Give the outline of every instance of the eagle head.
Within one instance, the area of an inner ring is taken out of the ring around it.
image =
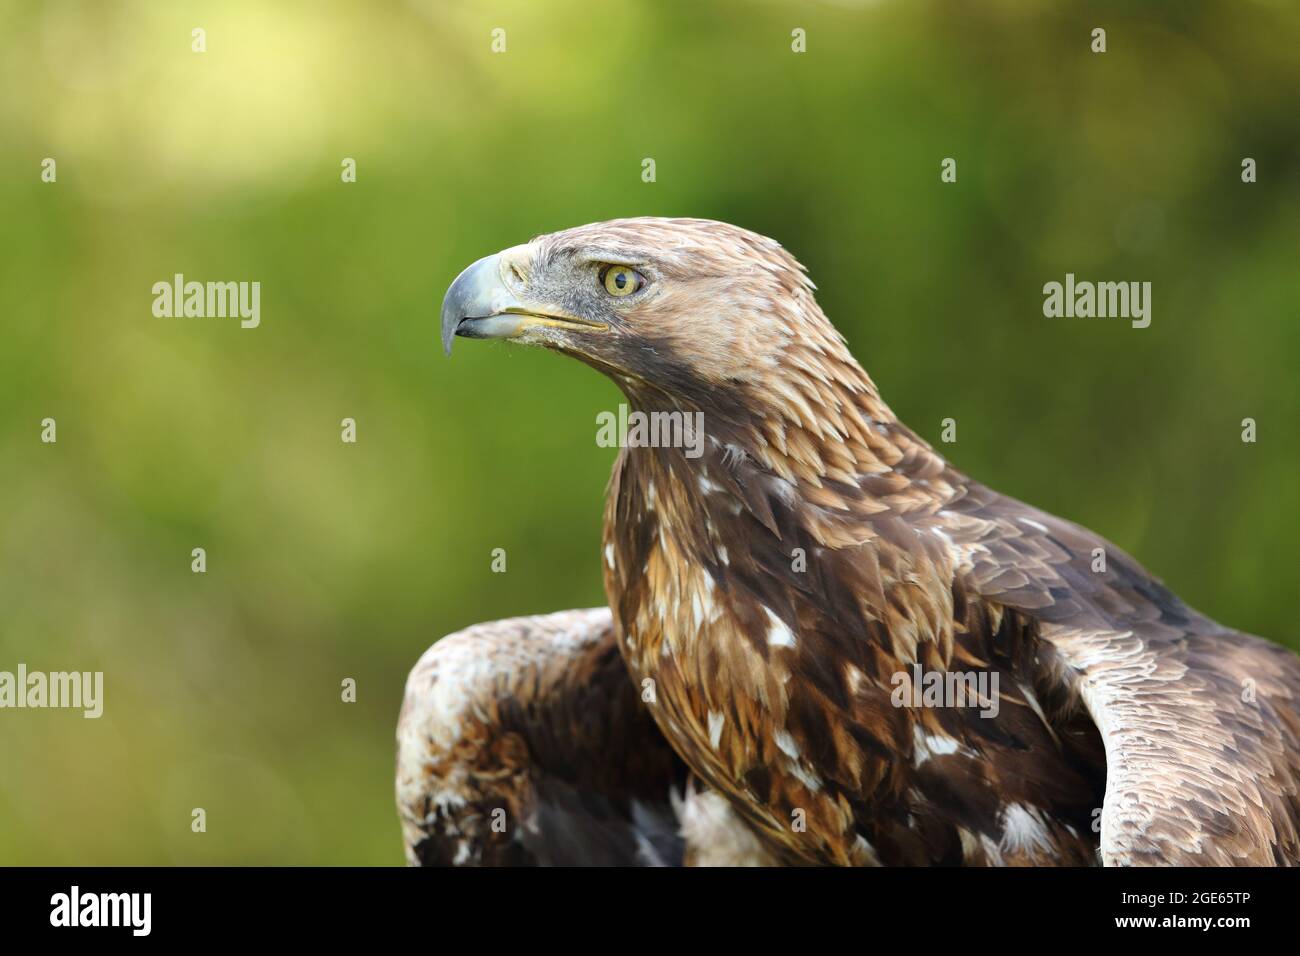
[[[720,393],[764,392],[773,378],[809,369],[808,357],[852,363],[841,338],[815,304],[812,285],[801,265],[774,240],[726,223],[696,219],[634,218],[591,224],[546,235],[476,261],[459,275],[446,293],[441,312],[442,341],[449,355],[454,337],[510,339],[570,354],[610,376],[635,398],[656,391],[676,404],[707,398],[715,404]]]

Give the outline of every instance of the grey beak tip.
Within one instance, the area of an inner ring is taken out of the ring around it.
[[[450,357],[457,327],[469,308],[474,295],[474,271],[480,260],[460,272],[447,290],[442,303],[440,316],[441,338],[445,356]]]
[[[485,318],[518,304],[512,294],[502,283],[499,272],[498,255],[494,254],[478,260],[463,270],[456,278],[446,292],[442,305],[440,319],[442,344],[446,355],[450,356],[458,328],[466,318]]]
[[[440,318],[441,334],[441,340],[445,355],[450,356],[457,328],[462,317],[463,298],[457,294],[458,288],[454,282],[443,301]]]

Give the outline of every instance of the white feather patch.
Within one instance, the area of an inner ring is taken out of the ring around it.
[[[785,623],[768,608],[763,608],[771,623],[768,634],[768,644],[772,646],[786,646],[792,648],[796,646],[796,640],[794,634]]]

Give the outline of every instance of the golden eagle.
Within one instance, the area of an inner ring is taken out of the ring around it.
[[[1287,650],[1217,624],[1186,605],[1128,555],[1088,530],[999,494],[963,475],[896,418],[817,304],[803,267],[774,241],[723,222],[644,217],[593,224],[541,237],[473,263],[451,285],[442,307],[442,337],[507,338],[569,354],[614,379],[635,411],[701,420],[703,439],[695,449],[659,444],[623,448],[608,486],[603,547],[605,608],[480,625],[435,643],[411,674],[399,730],[398,799],[409,860],[427,863],[1091,864],[1293,864],[1300,860],[1300,661]]]

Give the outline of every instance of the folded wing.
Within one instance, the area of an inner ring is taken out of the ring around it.
[[[1107,780],[1101,823],[1101,859],[1109,865],[1294,865],[1300,862],[1300,662],[1293,653],[1255,637],[1226,629],[1188,607],[1126,554],[1085,529],[974,485],[946,515],[955,543],[964,551],[966,571],[982,596],[1037,620],[1043,639],[1056,651],[1059,659],[1043,661],[1074,691],[1097,725],[1106,750]]]

